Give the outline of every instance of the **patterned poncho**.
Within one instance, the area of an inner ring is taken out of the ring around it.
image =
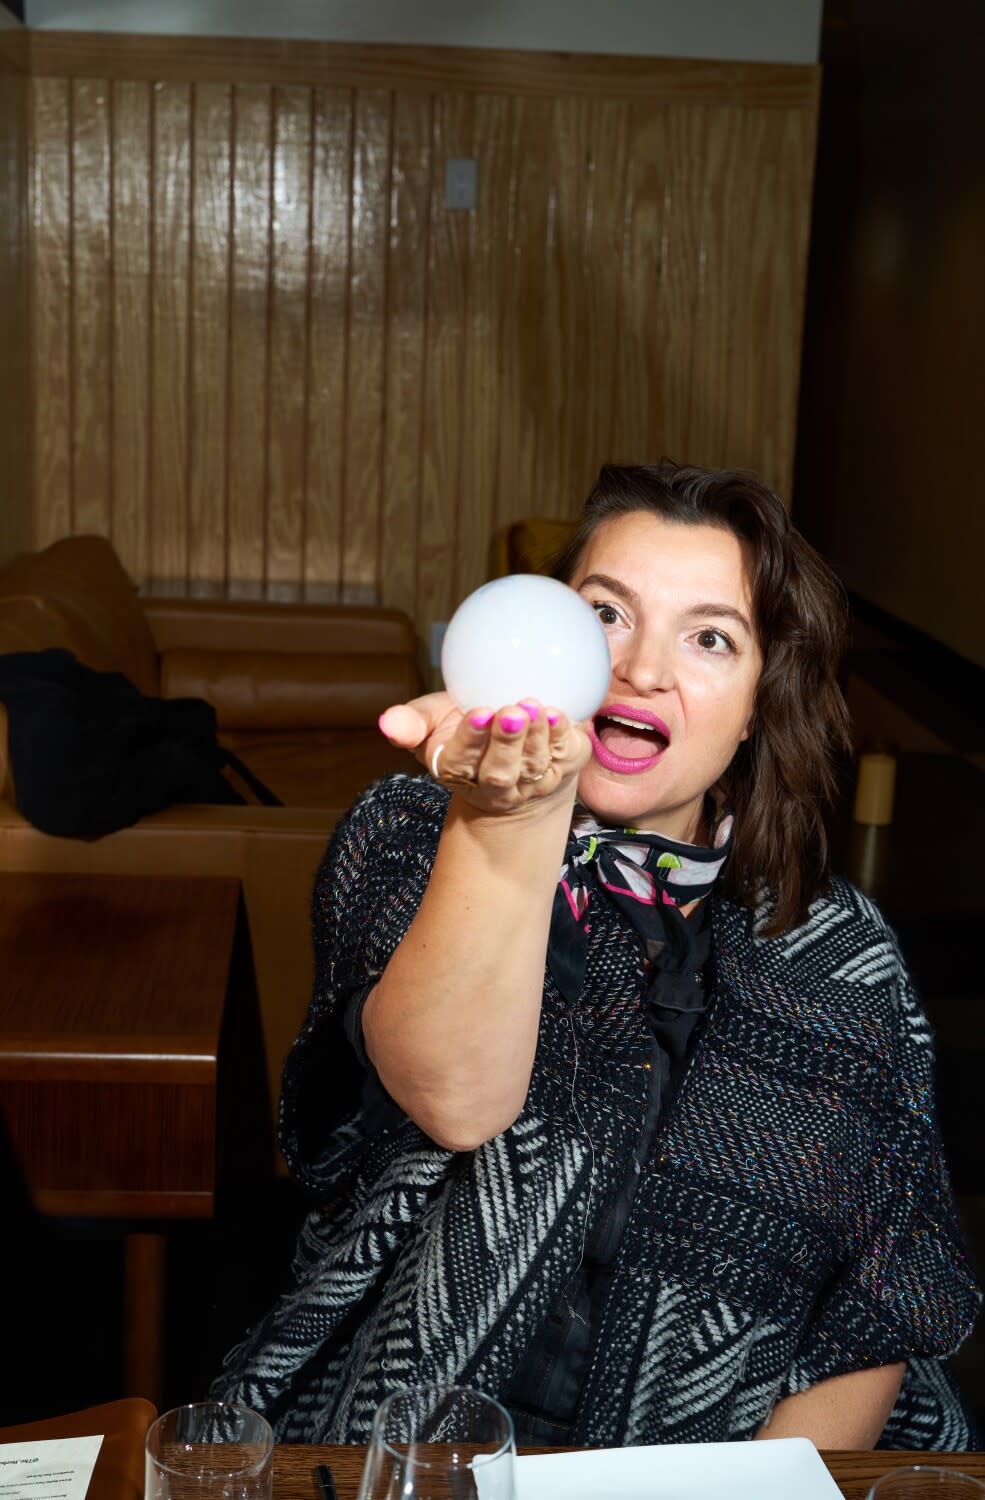
[[[878,911],[849,884],[836,880],[805,925],[773,940],[756,936],[765,916],[714,895],[711,1001],[692,1060],[645,1165],[620,1247],[572,1441],[608,1445],[750,1438],[782,1397],[840,1373],[906,1360],[905,1382],[881,1442],[888,1447],[967,1447],[970,1435],[943,1358],[968,1335],[979,1301],[962,1246],[933,1110],[931,1037],[893,936]],[[395,1111],[381,1125],[361,1110],[362,1080],[341,1033],[346,1000],[378,978],[414,916],[432,868],[449,794],[426,778],[392,777],[366,792],[334,834],[315,891],[316,986],[309,1016],[287,1064],[282,1102],[282,1141],[294,1173],[318,1198],[299,1238],[292,1287],[228,1359],[214,1393],[265,1411],[282,1442],[366,1441],[377,1403],[394,1387],[419,1382],[466,1383],[500,1395],[578,1264],[583,1242],[626,1173],[643,1122],[650,1043],[643,1012],[643,954],[626,918],[602,901],[594,917],[581,1002],[570,1007],[546,970],[539,1041],[525,1108],[511,1127],[473,1152],[449,1153]]]

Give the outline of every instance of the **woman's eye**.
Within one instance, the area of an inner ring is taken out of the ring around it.
[[[602,601],[594,601],[592,606],[601,621],[604,625],[613,625],[619,623],[619,616],[617,611],[612,605]]]
[[[736,649],[734,642],[725,632],[715,629],[708,628],[699,632],[696,638],[697,642],[702,649],[712,654],[734,653]]]

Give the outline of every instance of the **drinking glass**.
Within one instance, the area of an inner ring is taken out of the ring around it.
[[[162,1415],[151,1425],[146,1438],[145,1500],[271,1500],[274,1439],[270,1426],[260,1414],[242,1406],[220,1402],[203,1402],[181,1406]]]
[[[466,1387],[425,1385],[397,1390],[384,1400],[376,1413],[357,1500],[463,1500],[515,1500],[515,1444],[512,1418],[498,1402],[480,1392]]]
[[[876,1481],[869,1491],[868,1500],[985,1500],[985,1482],[951,1469],[920,1465],[891,1470]]]

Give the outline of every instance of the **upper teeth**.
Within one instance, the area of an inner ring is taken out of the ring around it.
[[[630,727],[646,730],[650,732],[656,732],[656,727],[646,722],[633,719],[614,714],[605,715],[610,721],[626,725]]]

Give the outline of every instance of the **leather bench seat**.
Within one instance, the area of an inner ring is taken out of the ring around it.
[[[416,760],[388,744],[375,726],[382,708],[422,691],[414,630],[408,618],[397,610],[347,605],[289,605],[215,600],[141,599],[108,540],[77,535],[16,559],[0,572],[0,653],[62,647],[96,670],[122,672],[146,695],[205,697],[216,708],[220,737],[283,802],[284,807],[176,805],[95,841],[52,837],[29,825],[17,810],[16,789],[6,753],[6,713],[0,704],[0,869],[176,875],[234,875],[241,881],[253,950],[271,1093],[275,1111],[283,1060],[309,1004],[312,983],[311,894],[314,876],[336,820],[374,779],[394,771],[420,772]]]
[[[233,751],[287,806],[301,808],[327,808],[346,809],[369,784],[396,769],[419,772],[422,768],[409,758],[395,751],[377,730],[309,730],[302,746],[292,732],[226,731],[220,734],[221,742]]]

